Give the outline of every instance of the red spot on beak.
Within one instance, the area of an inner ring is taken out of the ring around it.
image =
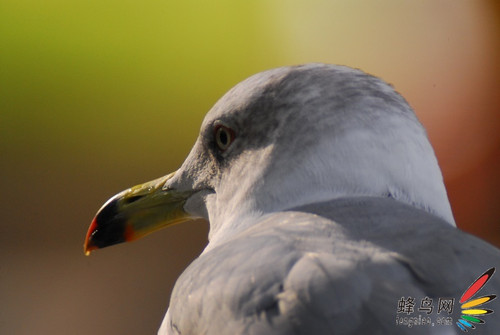
[[[125,230],[124,235],[126,243],[127,242],[133,241],[137,239],[135,236],[135,234],[133,228],[131,226],[127,225],[126,227],[125,225]]]

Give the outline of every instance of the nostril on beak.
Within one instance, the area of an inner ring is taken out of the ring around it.
[[[137,195],[129,197],[125,199],[124,199],[126,204],[129,204],[134,202],[142,198],[144,196],[142,195]]]

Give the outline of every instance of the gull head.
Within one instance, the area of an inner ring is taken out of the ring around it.
[[[126,190],[111,198],[98,212],[89,229],[85,244],[86,252],[109,245],[138,238],[162,227],[196,218],[204,218],[210,222],[209,242],[217,243],[246,228],[260,216],[308,204],[341,198],[358,196],[389,197],[433,214],[454,225],[454,221],[438,163],[425,131],[405,99],[383,80],[349,67],[320,64],[309,64],[298,66],[277,68],[257,74],[236,85],[223,96],[206,115],[195,144],[182,166],[172,174]]]

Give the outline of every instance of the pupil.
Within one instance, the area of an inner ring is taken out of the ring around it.
[[[226,145],[228,141],[228,137],[226,132],[225,131],[221,129],[221,131],[219,133],[219,140],[221,144],[225,146]]]

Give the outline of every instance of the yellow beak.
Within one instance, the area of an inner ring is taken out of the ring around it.
[[[87,256],[91,251],[116,244],[135,240],[164,227],[190,220],[196,219],[184,211],[183,207],[187,199],[193,192],[189,191],[181,192],[171,189],[162,188],[168,180],[174,176],[175,172],[166,176],[128,189],[114,196],[105,203],[95,216],[88,230],[84,244],[84,251]]]

